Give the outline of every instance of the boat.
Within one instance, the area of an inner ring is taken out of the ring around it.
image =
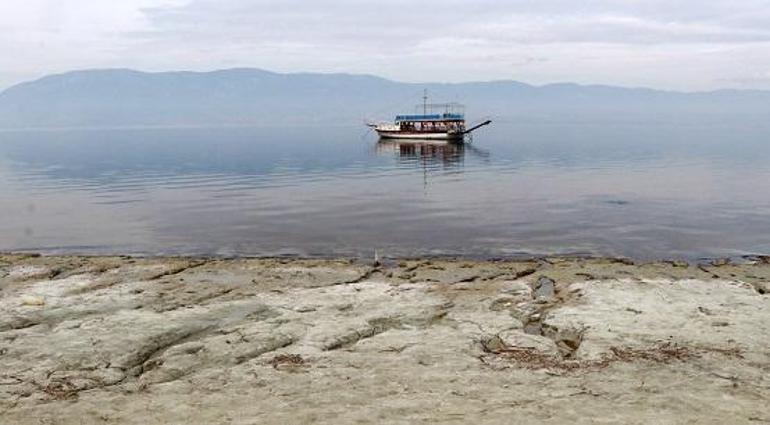
[[[394,122],[370,123],[366,124],[375,130],[381,139],[431,140],[447,142],[462,142],[468,134],[477,129],[491,123],[491,120],[486,120],[468,129],[465,121],[464,106],[458,103],[432,104],[428,103],[427,91],[425,91],[422,104],[415,108],[422,109],[421,113],[405,115],[396,115]]]

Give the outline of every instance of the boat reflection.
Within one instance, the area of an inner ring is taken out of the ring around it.
[[[427,168],[441,168],[450,169],[461,168],[467,155],[471,155],[483,158],[487,158],[489,154],[468,144],[424,141],[412,141],[390,140],[385,139],[379,141],[375,146],[376,153],[382,155],[395,154],[399,163],[406,164],[412,164]]]

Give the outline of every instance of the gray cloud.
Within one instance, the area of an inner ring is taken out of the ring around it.
[[[558,43],[593,42],[622,44],[655,43],[744,43],[770,41],[770,14],[767,2],[747,1],[736,7],[733,2],[723,1],[702,2],[690,1],[668,2],[588,1],[577,4],[573,1],[518,1],[501,4],[496,1],[481,1],[431,0],[418,2],[398,0],[379,3],[343,0],[310,2],[301,0],[267,1],[233,1],[195,0],[185,6],[147,10],[156,30],[155,35],[169,35],[179,39],[193,39],[209,41],[237,38],[256,40],[291,40],[314,43],[331,42],[341,45],[363,45],[369,43],[381,47],[403,47],[405,42],[457,37],[525,43]]]
[[[52,15],[40,16],[28,12],[26,18],[9,25],[6,12],[0,20],[0,31],[9,26],[13,38],[0,40],[0,48],[20,51],[33,40],[54,45],[55,51],[48,59],[28,57],[26,69],[0,59],[0,68],[15,75],[97,66],[126,66],[152,70],[171,69],[210,69],[233,66],[254,66],[283,71],[339,71],[372,73],[403,80],[420,81],[430,80],[449,81],[489,79],[519,79],[535,83],[562,81],[649,86],[687,90],[726,87],[770,88],[764,77],[770,68],[770,2],[766,0],[681,0],[677,1],[647,0],[520,0],[501,2],[497,0],[400,0],[378,1],[344,0],[125,0],[119,13],[89,11],[84,18],[72,13],[98,3],[90,0],[72,0],[68,4],[69,23],[81,23],[80,30]],[[63,4],[52,0],[29,0],[40,4]]]

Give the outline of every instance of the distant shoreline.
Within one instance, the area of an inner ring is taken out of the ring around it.
[[[0,93],[0,128],[45,128],[193,126],[203,123],[214,126],[230,126],[284,123],[288,125],[319,124],[385,119],[419,102],[423,89],[429,90],[436,101],[456,100],[468,105],[468,116],[560,117],[589,117],[613,120],[635,115],[651,120],[666,116],[678,121],[688,116],[702,116],[708,122],[730,119],[746,122],[765,122],[770,102],[770,91],[729,89],[698,92],[680,92],[649,89],[563,83],[538,86],[512,81],[457,83],[401,83],[371,76],[340,74],[279,74],[253,69],[238,69],[199,73],[189,72],[146,73],[122,69],[76,71],[49,76],[10,87]]]

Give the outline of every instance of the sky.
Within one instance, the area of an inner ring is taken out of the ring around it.
[[[53,73],[92,68],[130,68],[148,71],[189,70],[203,71],[237,67],[254,67],[280,72],[336,72],[372,74],[400,81],[419,82],[444,82],[514,80],[535,84],[570,82],[693,91],[725,88],[770,89],[770,0],[309,0],[0,0],[0,88]]]

